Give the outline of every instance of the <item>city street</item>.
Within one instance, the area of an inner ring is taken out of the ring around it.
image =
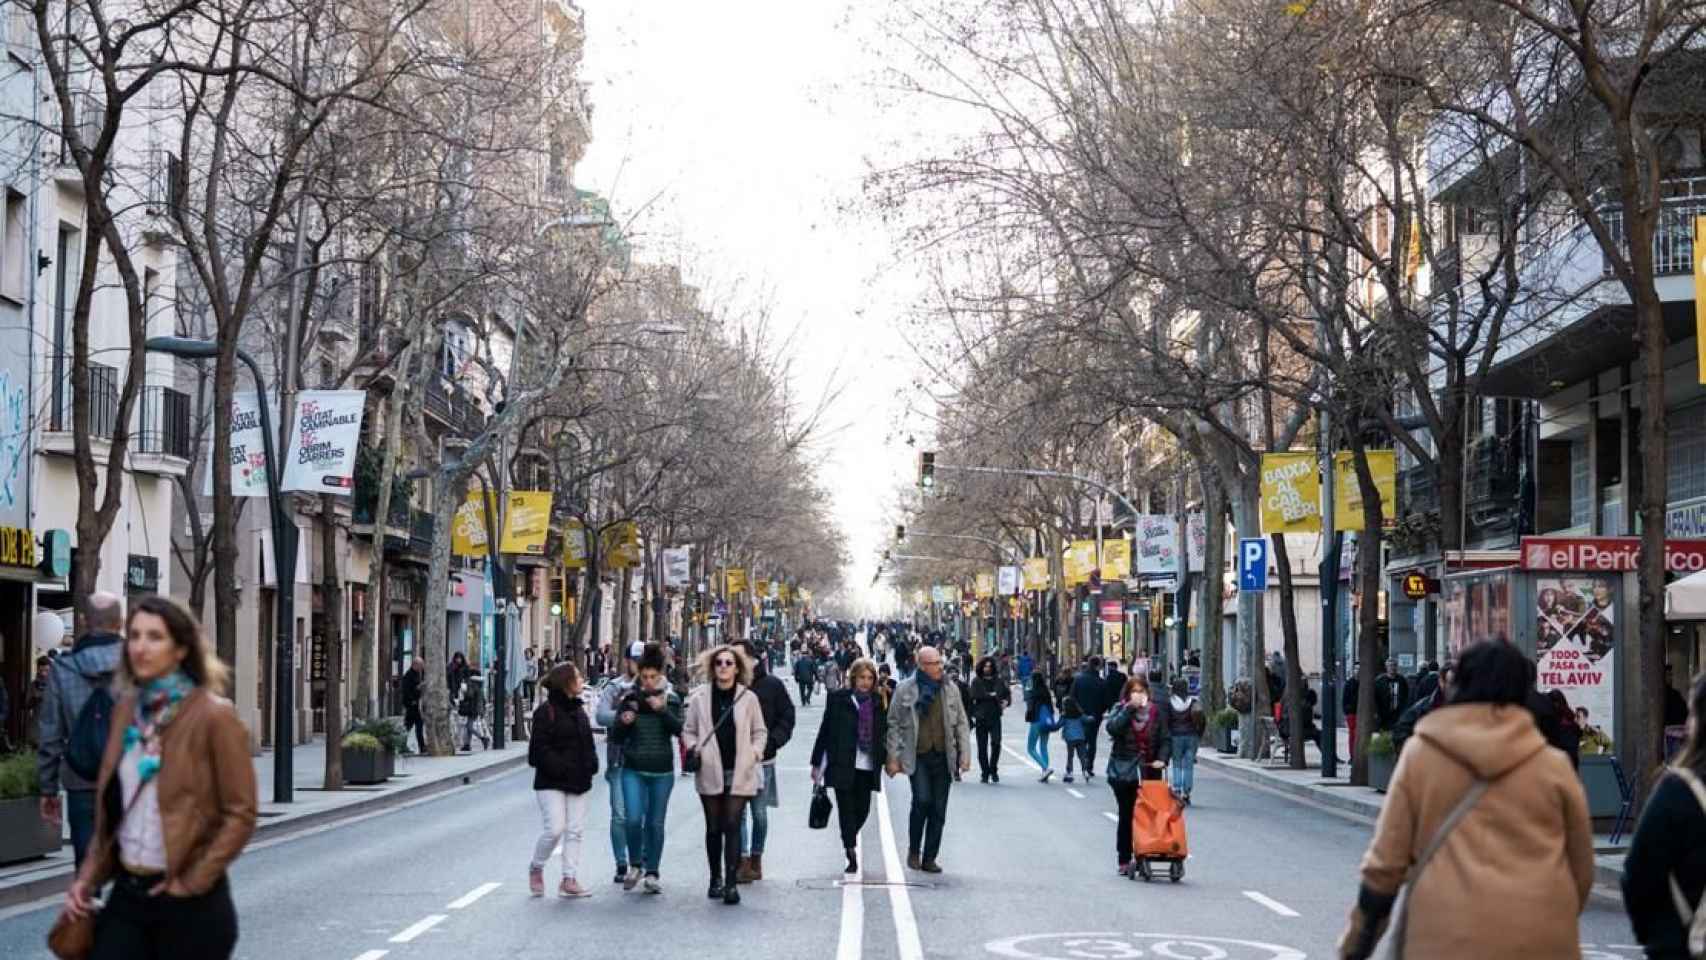
[[[1370,831],[1365,824],[1197,768],[1199,782],[1189,820],[1193,854],[1182,884],[1129,882],[1114,875],[1112,797],[1104,782],[1039,785],[1024,753],[1021,709],[1008,711],[1001,785],[958,784],[952,794],[940,876],[903,872],[908,789],[904,780],[891,781],[863,836],[864,888],[844,888],[836,832],[807,830],[808,753],[821,713],[821,701],[801,710],[796,738],[781,754],[783,806],[773,813],[763,881],[743,888],[743,904],[733,909],[707,900],[700,808],[686,778],[678,781],[671,802],[661,897],[625,892],[612,882],[603,778],[596,785],[581,874],[595,896],[579,901],[527,897],[525,866],[537,827],[528,771],[500,774],[437,798],[302,836],[252,846],[231,872],[243,935],[236,956],[258,960],[458,960],[471,956],[530,958],[689,955],[711,958],[834,958],[1006,957],[1033,960],[1123,960],[1143,957],[1243,959],[1329,957],[1356,888],[1354,869]],[[1581,921],[1585,957],[1637,957],[1618,901],[1596,895]],[[7,958],[48,957],[41,943],[56,905],[47,902],[0,916],[0,954]]]

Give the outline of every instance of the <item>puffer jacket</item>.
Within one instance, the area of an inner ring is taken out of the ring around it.
[[[552,690],[534,712],[528,746],[528,762],[535,770],[533,790],[554,790],[578,795],[588,792],[599,769],[597,754],[590,723],[580,698],[571,698],[556,690]]]
[[[1341,957],[1366,957],[1388,920],[1397,893],[1414,863],[1477,777],[1491,786],[1451,832],[1409,893],[1406,957],[1512,957],[1577,960],[1581,955],[1578,916],[1591,890],[1594,872],[1593,837],[1584,788],[1565,754],[1548,746],[1523,706],[1474,703],[1443,706],[1424,717],[1399,758],[1372,839],[1361,865],[1362,889],[1339,947]],[[1546,917],[1546,922],[1512,922],[1514,918]]]

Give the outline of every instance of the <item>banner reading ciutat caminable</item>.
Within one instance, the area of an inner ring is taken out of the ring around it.
[[[1321,527],[1320,487],[1317,455],[1311,452],[1264,453],[1261,464],[1261,528],[1263,534],[1320,532]]]
[[[281,490],[349,494],[353,488],[352,480],[366,396],[365,390],[306,390],[300,392],[281,484]]]

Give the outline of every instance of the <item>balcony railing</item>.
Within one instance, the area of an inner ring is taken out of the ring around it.
[[[73,91],[69,97],[73,111],[74,129],[85,147],[92,148],[100,136],[105,115],[104,99],[89,91]],[[75,163],[69,141],[61,135],[60,163],[67,165]]]
[[[119,369],[92,361],[89,366],[90,408],[88,432],[92,438],[110,438],[116,429],[119,397]],[[69,431],[74,429],[73,405],[74,401],[74,390],[67,381],[64,388],[56,391],[59,400],[50,419],[49,429],[53,431]],[[69,371],[72,367],[68,356],[64,361],[64,370]]]
[[[426,411],[448,425],[455,431],[465,436],[471,436],[483,429],[485,418],[479,408],[460,386],[447,386],[441,378],[429,379],[425,401]]]
[[[1693,268],[1693,234],[1695,216],[1706,215],[1706,176],[1665,181],[1663,185],[1664,193],[1653,240],[1654,273],[1659,276],[1692,274]],[[1627,254],[1626,226],[1623,208],[1615,203],[1599,207],[1599,213],[1620,248]],[[1610,277],[1612,270],[1609,259],[1605,262],[1604,273]]]
[[[159,454],[188,459],[191,451],[190,400],[188,395],[172,388],[159,386],[150,386],[143,389],[141,400],[140,428],[136,438],[136,449],[138,453]]]
[[[430,512],[422,510],[413,510],[410,522],[411,540],[411,547],[416,550],[424,552],[430,549],[434,530],[434,517]]]
[[[1439,509],[1439,497],[1432,470],[1421,466],[1416,466],[1400,472],[1399,481],[1401,498],[1399,508],[1403,515],[1416,514],[1437,513]]]

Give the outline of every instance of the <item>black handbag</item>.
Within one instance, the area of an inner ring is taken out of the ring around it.
[[[735,706],[743,695],[750,691],[741,691],[711,730],[697,745],[687,750],[683,759],[683,771],[692,774],[698,773],[702,766],[701,750],[706,743],[715,736],[720,727],[730,718]]]
[[[808,824],[811,829],[825,829],[828,825],[833,806],[826,786],[819,784],[814,787],[809,813]]]

